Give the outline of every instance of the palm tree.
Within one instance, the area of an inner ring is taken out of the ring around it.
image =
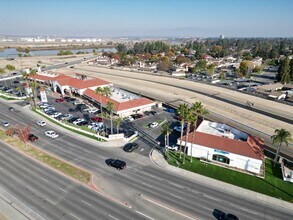
[[[183,154],[183,164],[185,164],[186,149],[187,145],[187,140],[190,130],[190,126],[192,121],[194,121],[196,116],[195,117],[194,112],[192,108],[191,108],[189,109],[188,110],[186,116],[187,126],[187,130],[185,138],[185,144]],[[192,158],[192,155],[191,156]]]
[[[108,87],[104,87],[103,91],[103,95],[106,96],[107,100],[112,94],[110,88],[111,87],[106,86]]]
[[[170,128],[170,123],[168,122],[164,124],[163,123],[161,133],[164,135],[165,141],[165,149],[167,153],[167,148],[166,146],[169,145],[169,136],[173,130]]]
[[[210,113],[208,109],[204,107],[201,109],[201,111],[199,115],[202,117],[203,121],[205,117],[206,116]]]
[[[16,89],[16,91],[20,92],[22,98],[22,89],[19,85]]]
[[[274,166],[276,165],[277,159],[279,155],[282,144],[285,143],[286,147],[287,147],[289,142],[293,140],[292,139],[290,132],[289,132],[284,129],[276,129],[275,131],[275,135],[272,135],[271,138],[273,142],[273,144],[278,144],[278,146],[276,154],[274,160]]]
[[[123,120],[123,118],[122,118],[118,116],[118,117],[115,118],[114,121],[117,127],[117,134],[119,134],[119,129],[120,125]]]
[[[182,144],[183,130],[186,116],[188,109],[188,105],[186,104],[180,104],[177,110],[176,109],[177,114],[181,117],[181,122],[180,120],[181,126],[180,142],[180,158],[179,156],[180,160],[182,156]]]
[[[114,104],[113,102],[107,102],[106,107],[106,108],[108,111],[110,115],[111,125],[111,134],[113,134],[113,118]]]
[[[190,124],[193,128],[192,134],[191,149],[191,158],[190,163],[192,163],[193,156],[192,158],[193,152],[193,144],[194,136],[196,128],[198,117],[196,116],[194,117],[192,117],[190,122],[192,123]]]
[[[32,99],[34,107],[35,109],[36,107],[35,92],[36,89],[38,85],[35,81],[33,81],[29,83],[29,87],[31,88],[32,92]]]
[[[99,95],[100,108],[101,114],[102,116],[102,103],[101,98],[103,94],[103,90],[104,91],[102,87],[97,87],[95,91],[95,93]]]

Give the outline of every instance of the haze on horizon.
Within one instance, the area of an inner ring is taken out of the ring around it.
[[[186,0],[182,1],[168,0],[103,0],[98,1],[90,0],[46,0],[28,0],[24,1],[20,0],[2,0],[0,4],[2,9],[0,16],[0,35],[31,36],[68,36],[91,37],[120,37],[125,36],[148,37],[217,37],[222,34],[228,37],[293,37],[293,27],[291,23],[293,20],[293,1],[289,0],[221,0]]]

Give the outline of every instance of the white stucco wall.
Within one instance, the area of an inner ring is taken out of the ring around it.
[[[259,173],[260,171],[261,166],[263,162],[260,160],[240,155],[215,149],[199,145],[193,144],[192,155],[193,157],[206,159],[210,161],[214,161],[213,156],[214,154],[223,155],[230,159],[230,163],[229,164],[223,163],[223,164],[245,170],[256,173]],[[186,154],[191,155],[191,143],[187,143],[187,144],[188,149]],[[178,139],[176,144],[180,144],[180,140]],[[182,145],[184,146],[186,142],[182,141]],[[216,161],[219,163],[221,162]]]

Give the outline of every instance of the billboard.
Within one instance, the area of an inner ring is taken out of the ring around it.
[[[41,90],[40,92],[41,102],[47,102],[47,98],[45,90]]]

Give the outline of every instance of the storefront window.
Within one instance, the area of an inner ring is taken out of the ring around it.
[[[213,160],[223,163],[229,164],[230,163],[230,159],[227,157],[222,155],[214,154],[213,156]]]

